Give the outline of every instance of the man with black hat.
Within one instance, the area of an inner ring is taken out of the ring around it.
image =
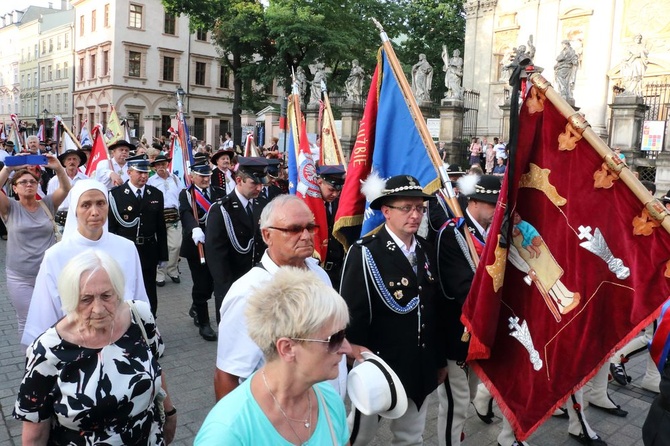
[[[236,184],[233,172],[231,170],[231,163],[235,154],[233,150],[219,149],[211,158],[211,162],[216,166],[212,171],[211,184],[226,190],[226,194],[231,193],[235,187]]]
[[[142,270],[143,280],[154,317],[157,313],[156,273],[159,262],[164,263],[168,261],[167,233],[164,218],[164,198],[162,192],[156,188],[147,184],[150,166],[146,155],[138,155],[123,161],[128,168],[129,180],[111,190],[109,196],[109,232],[122,236],[134,242],[139,254]]]
[[[124,140],[121,140],[107,147],[112,155],[112,159],[99,161],[96,170],[96,179],[106,185],[107,188],[111,190],[113,187],[121,185],[129,179],[127,159],[131,151],[135,151],[136,146]]]
[[[194,323],[199,329],[199,333],[206,341],[213,341],[217,339],[216,334],[211,327],[207,303],[213,293],[213,280],[208,267],[200,256],[198,246],[205,246],[205,233],[208,217],[212,204],[225,196],[225,190],[219,187],[210,185],[212,171],[208,161],[204,160],[190,166],[191,187],[181,190],[179,197],[179,211],[182,228],[182,242],[180,255],[186,259],[191,273],[193,283],[192,290],[192,304],[189,310],[189,315],[194,318]],[[197,219],[194,214],[194,207],[197,213]]]
[[[174,174],[169,171],[168,164],[172,159],[164,155],[158,155],[150,164],[155,174],[148,179],[147,185],[155,187],[163,193],[164,203],[164,215],[167,234],[168,256],[168,261],[165,267],[158,266],[156,277],[156,285],[160,287],[165,286],[166,276],[170,278],[173,283],[180,283],[178,264],[179,260],[179,252],[182,241],[182,231],[179,214],[179,195],[184,186],[182,181]]]
[[[226,294],[234,282],[249,271],[261,258],[266,247],[258,224],[262,210],[268,202],[265,198],[259,197],[263,185],[267,183],[267,159],[259,157],[239,157],[234,190],[219,202],[213,204],[207,222],[205,237],[205,246],[206,262],[214,281],[214,290],[217,324],[220,318],[219,310]]]
[[[344,248],[340,242],[333,237],[333,232],[335,217],[339,203],[339,198],[344,182],[346,172],[343,165],[326,165],[318,167],[318,177],[317,181],[326,210],[329,237],[326,257],[323,263],[323,267],[330,277],[333,287],[339,292],[342,266],[344,258]]]
[[[437,331],[436,297],[438,293],[432,251],[425,240],[416,235],[426,209],[424,202],[428,198],[417,179],[408,175],[399,175],[378,183],[380,190],[370,192],[368,186],[377,182],[368,182],[366,196],[371,209],[380,210],[385,218],[385,224],[377,233],[358,240],[350,249],[344,262],[340,293],[347,302],[351,316],[347,334],[355,358],[361,357],[361,351],[368,350],[375,352],[396,372],[406,391],[409,400],[406,413],[390,423],[394,444],[421,444],[427,412],[426,398],[438,385],[446,373],[444,356],[439,350]],[[351,445],[367,444],[374,438],[378,424],[378,415],[366,416],[355,410],[348,419],[352,428]]]
[[[82,145],[81,150],[83,151],[87,158],[87,160],[84,164],[79,167],[79,169],[82,173],[86,173],[86,168],[91,158],[90,158],[92,151],[92,145],[90,144],[86,144]]]
[[[63,166],[72,186],[79,180],[88,178],[85,174],[80,171],[79,167],[85,164],[87,159],[85,154],[82,150],[68,149],[58,156],[59,161]],[[69,193],[59,207],[54,217],[54,220],[62,234],[70,203]],[[49,180],[47,187],[47,194],[53,194],[59,187],[59,178],[55,176]]]

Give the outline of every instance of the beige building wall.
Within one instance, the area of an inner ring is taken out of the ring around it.
[[[666,19],[670,8],[670,0],[466,0],[465,7],[467,17],[464,62],[464,88],[480,91],[479,111],[476,136],[485,137],[501,136],[502,116],[499,106],[503,104],[509,87],[501,76],[501,60],[512,49],[527,42],[532,34],[536,51],[534,59],[535,65],[544,68],[543,74],[553,85],[555,57],[559,54],[562,40],[567,39],[581,58],[574,89],[575,105],[584,113],[595,131],[606,137],[613,87],[621,80],[620,65],[636,34],[641,33],[649,52],[649,64],[646,74],[646,82],[664,80],[670,73],[670,21]],[[509,135],[502,135],[505,141]]]

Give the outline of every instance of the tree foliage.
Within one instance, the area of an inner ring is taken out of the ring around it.
[[[373,16],[380,21],[391,39],[401,37],[395,51],[408,72],[420,53],[425,53],[434,70],[434,77],[438,80],[442,65],[440,56],[443,44],[448,45],[450,51],[456,48],[462,49],[465,22],[461,0],[273,0],[264,6],[259,0],[162,0],[167,11],[189,16],[191,29],[206,29],[212,31],[213,38],[223,60],[229,65],[234,77],[233,126],[236,143],[240,142],[241,134],[240,116],[242,108],[259,109],[263,104],[264,94],[253,86],[267,85],[275,80],[289,92],[291,71],[301,65],[310,78],[309,67],[317,61],[324,62],[328,69],[328,87],[330,91],[341,91],[351,68],[351,61],[357,58],[366,72],[371,74],[375,67],[377,50],[381,44],[378,31],[370,20]],[[444,91],[443,82],[433,82],[433,98],[439,101]]]

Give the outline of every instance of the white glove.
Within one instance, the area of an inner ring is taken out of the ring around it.
[[[205,242],[205,235],[201,228],[197,227],[192,229],[192,239],[196,246],[200,243],[204,244]]]
[[[160,261],[158,264],[158,268],[161,269],[167,268],[166,267],[168,263],[168,261]]]

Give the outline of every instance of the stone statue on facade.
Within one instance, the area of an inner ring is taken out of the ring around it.
[[[643,82],[648,63],[648,57],[649,51],[642,42],[642,34],[637,34],[634,39],[634,44],[627,48],[627,53],[621,67],[621,73],[625,90],[622,95],[633,95],[643,97]]]
[[[346,101],[354,103],[362,103],[363,83],[365,76],[365,74],[357,59],[352,60],[352,68],[350,73],[345,82],[346,96]]]
[[[301,108],[305,106],[305,95],[307,88],[308,82],[303,68],[299,66],[296,70],[295,78],[295,82],[297,83],[299,91],[300,102]]]
[[[568,40],[563,40],[562,43],[563,47],[556,59],[557,62],[554,67],[555,73],[555,78],[560,95],[569,102],[574,103],[573,93],[576,79],[576,73],[579,63],[578,57]]]
[[[446,44],[442,46],[442,57],[444,64],[443,70],[446,72],[445,77],[445,85],[447,89],[445,93],[445,98],[462,100],[463,98],[462,80],[463,72],[463,60],[460,56],[460,51],[457,49],[454,50],[450,59]]]
[[[425,54],[419,54],[419,60],[412,68],[412,90],[418,103],[425,102],[430,102],[430,91],[432,87],[432,83],[433,69],[426,59]]]
[[[314,76],[311,82],[311,91],[310,100],[308,106],[314,105],[318,105],[321,100],[321,90],[322,92],[321,81],[325,82],[326,80],[325,64],[322,62],[317,62],[314,67],[313,72]]]

